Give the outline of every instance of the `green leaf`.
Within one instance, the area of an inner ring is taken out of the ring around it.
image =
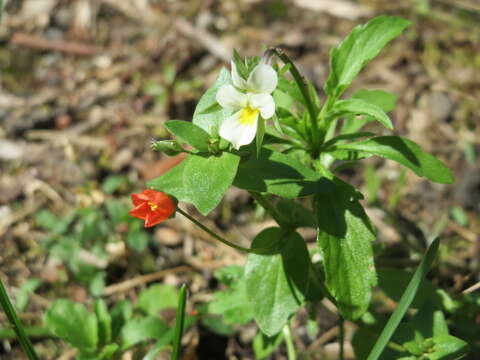
[[[256,147],[256,156],[258,157],[260,153],[265,133],[266,125],[266,120],[261,117],[258,119],[258,123],[256,135],[256,142],[255,140]]]
[[[313,170],[303,165],[293,158],[273,150],[263,148],[258,157],[254,156],[250,156],[247,160],[240,163],[233,185],[246,190],[258,192],[266,192],[288,198],[292,198],[330,191],[331,187],[330,181],[318,174]]]
[[[111,344],[109,344],[102,348],[102,349],[98,356],[98,360],[106,360],[113,359],[115,355],[119,349],[119,347],[117,344],[113,343]]]
[[[98,323],[98,340],[99,346],[107,345],[112,339],[112,319],[109,313],[105,302],[101,299],[97,299],[94,308]]]
[[[223,283],[228,283],[229,289],[215,292],[214,294],[215,300],[208,305],[208,310],[210,313],[222,315],[226,324],[238,324],[243,325],[249,322],[253,319],[253,310],[251,305],[248,301],[246,290],[246,283],[243,274],[243,267],[232,266],[231,267],[225,268],[215,274],[216,277]]]
[[[469,351],[469,345],[464,341],[460,339],[450,335],[441,335],[433,338],[434,343],[433,350],[427,354],[429,360],[453,360],[460,359],[467,355]]]
[[[199,101],[194,112],[192,122],[204,130],[212,136],[217,136],[219,127],[222,121],[231,115],[231,110],[228,110],[221,108],[216,111],[211,111],[212,107],[217,103],[216,96],[219,88],[224,85],[232,84],[230,72],[223,68],[222,68],[215,82],[204,94]],[[203,112],[207,111],[207,113]]]
[[[392,93],[381,90],[371,90],[361,89],[356,91],[352,94],[351,98],[363,100],[371,104],[373,104],[379,107],[386,113],[390,112],[395,108],[397,100],[397,95]]]
[[[173,332],[171,332],[169,326],[157,317],[151,316],[150,317],[130,319],[123,328],[121,333],[123,345],[121,349],[125,350],[136,344],[147,340],[154,339],[159,340],[166,336],[173,337]]]
[[[430,154],[423,151],[419,145],[412,141],[405,138],[394,136],[381,136],[359,142],[344,144],[338,144],[335,149],[355,151],[359,152],[361,155],[365,154],[381,156],[397,162],[407,167],[419,176],[423,176],[432,181],[440,183],[449,184],[454,181],[453,175],[445,164]]]
[[[139,296],[138,303],[138,307],[150,315],[158,315],[159,311],[168,308],[176,308],[178,300],[178,291],[174,286],[166,284],[156,284],[151,286],[147,289],[142,291]]]
[[[177,137],[178,139],[191,145],[196,149],[203,152],[209,152],[209,143],[210,137],[208,133],[204,130],[198,126],[190,122],[178,120],[170,120],[165,123],[165,126],[169,132]]]
[[[184,329],[185,321],[185,316],[187,296],[186,284],[183,284],[180,289],[178,299],[175,322],[174,335],[173,339],[172,360],[178,360],[180,356],[182,337]]]
[[[371,60],[378,55],[381,50],[386,44],[399,35],[411,22],[398,17],[390,16],[380,16],[373,19],[366,24],[356,26],[353,30],[337,47],[332,49],[330,55],[330,73],[325,86],[325,93],[335,99],[341,96],[344,91],[351,83],[362,68]]]
[[[240,158],[236,155],[224,152],[220,155],[216,156],[212,155],[207,157],[195,155],[188,155],[183,162],[162,176],[151,181],[147,185],[155,190],[164,192],[175,197],[179,200],[191,203],[205,216],[216,207],[223,197],[225,192],[232,183],[235,176]]]
[[[408,285],[396,309],[388,321],[368,357],[367,360],[377,360],[382,353],[385,347],[394,333],[413,300],[417,292],[422,281],[425,277],[437,253],[439,245],[439,240],[437,237],[429,247],[425,255]]]
[[[293,199],[280,199],[277,204],[277,209],[289,222],[294,228],[301,227],[310,227],[317,228],[317,222],[315,216],[312,211],[308,209],[303,206],[298,202]]]
[[[305,293],[307,289],[309,266],[310,261],[308,251],[304,240],[297,232],[285,232],[279,228],[268,228],[260,233],[252,242],[252,247],[261,247],[274,248],[273,252],[268,255],[249,254],[245,268],[245,274],[247,295],[253,308],[254,317],[261,330],[268,336],[272,336],[280,332],[289,319],[304,302]]]
[[[282,332],[272,337],[267,336],[261,332],[258,332],[253,340],[253,348],[255,355],[255,359],[260,360],[266,358],[282,344],[284,340],[284,336]]]
[[[326,287],[334,297],[343,316],[350,320],[358,319],[367,309],[369,305],[373,287],[376,283],[376,276],[371,243],[375,240],[375,232],[360,203],[351,193],[347,184],[335,179],[335,189],[328,193],[315,195],[314,206],[317,217],[318,227],[317,242],[322,252],[325,274]]]
[[[133,313],[133,306],[129,301],[125,300],[117,301],[111,310],[112,324],[111,329],[112,327],[112,338],[116,338],[119,335],[121,330],[124,325],[131,317]]]
[[[336,102],[326,116],[332,118],[341,117],[349,115],[367,115],[373,118],[389,129],[393,129],[393,125],[390,119],[386,113],[382,109],[376,105],[359,99],[351,99],[347,100],[340,100]]]
[[[45,322],[47,327],[52,333],[73,346],[85,352],[93,352],[96,348],[98,341],[98,329],[97,320],[95,315],[87,311],[84,305],[65,299],[61,299],[55,301],[48,310],[45,317]]]
[[[16,295],[16,307],[19,312],[23,311],[26,307],[30,298],[30,295],[35,292],[35,291],[42,283],[41,279],[35,278],[30,278],[21,286],[17,294]]]

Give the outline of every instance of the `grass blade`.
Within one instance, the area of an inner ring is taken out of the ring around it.
[[[11,323],[19,341],[29,360],[37,360],[39,359],[34,349],[32,344],[29,339],[21,322],[17,315],[15,310],[10,300],[6,290],[1,280],[0,281],[0,304],[4,311],[10,323]]]
[[[178,360],[180,355],[181,346],[181,342],[183,331],[185,319],[185,310],[187,294],[186,291],[186,286],[187,285],[183,284],[180,289],[178,304],[177,308],[176,317],[175,329],[173,343],[172,360]]]
[[[405,291],[400,300],[396,309],[388,321],[366,360],[377,360],[380,356],[385,347],[394,333],[399,324],[414,299],[418,289],[422,281],[425,277],[429,270],[437,253],[439,245],[439,238],[436,238],[429,247],[425,255],[410,281]]]

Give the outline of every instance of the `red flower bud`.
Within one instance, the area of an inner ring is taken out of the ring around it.
[[[172,198],[163,192],[148,189],[139,194],[132,194],[131,198],[135,208],[129,212],[130,215],[145,221],[144,226],[149,227],[159,224],[169,218],[176,210],[176,205]]]

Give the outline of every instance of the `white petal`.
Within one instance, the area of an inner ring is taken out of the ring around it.
[[[264,119],[268,119],[274,115],[275,111],[275,103],[273,98],[271,95],[263,93],[264,94],[252,94],[249,98],[249,102],[252,107],[260,110],[261,115]]]
[[[224,108],[231,109],[239,109],[245,107],[246,103],[247,103],[248,99],[247,95],[242,93],[238,91],[231,85],[223,85],[218,91],[216,97],[217,102]]]
[[[270,66],[263,63],[259,63],[251,72],[247,81],[248,90],[253,92],[260,93],[265,93],[269,94],[273,92],[277,85],[277,74],[274,69]]]
[[[219,135],[223,138],[227,140],[238,150],[242,145],[246,145],[252,142],[256,135],[258,119],[251,124],[242,124],[240,121],[241,114],[243,110],[240,110],[222,122],[219,131]]]
[[[247,82],[242,78],[238,72],[238,71],[234,62],[235,61],[231,61],[231,74],[233,83],[236,87],[241,89],[246,90],[247,86]]]

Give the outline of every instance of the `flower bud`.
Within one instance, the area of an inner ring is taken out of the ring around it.
[[[154,151],[160,152],[164,153],[169,156],[174,156],[184,151],[184,149],[174,140],[164,140],[160,141],[152,140],[151,143],[151,149]]]

